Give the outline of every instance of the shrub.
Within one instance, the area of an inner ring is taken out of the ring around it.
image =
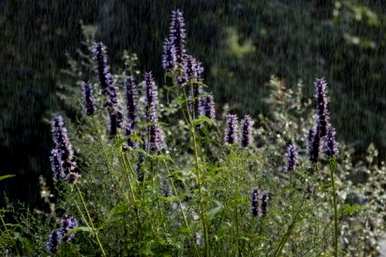
[[[72,87],[65,87],[66,103],[74,107],[71,117],[79,118],[71,123],[56,114],[52,123],[54,144],[51,159],[54,175],[53,198],[43,180],[42,195],[49,205],[49,211],[27,211],[27,216],[15,216],[16,222],[11,224],[2,223],[0,247],[7,255],[60,256],[361,256],[377,256],[377,244],[383,228],[383,179],[385,167],[376,163],[376,151],[371,147],[366,162],[353,163],[351,156],[352,150],[341,143],[336,152],[335,135],[329,117],[325,80],[315,81],[315,111],[312,111],[312,100],[303,97],[303,85],[299,83],[295,91],[286,87],[283,82],[273,77],[269,84],[273,92],[266,100],[272,108],[272,116],[252,118],[246,115],[240,123],[236,113],[230,113],[226,106],[215,114],[213,100],[202,78],[202,67],[199,61],[185,53],[182,12],[174,11],[171,31],[165,45],[165,77],[156,82],[149,71],[142,75],[136,69],[135,55],[124,54],[125,68],[114,75],[108,64],[107,52],[102,43],[85,42],[93,50],[79,62],[71,61],[72,69],[66,73],[74,76],[77,84],[82,86],[84,95]],[[71,92],[78,92],[77,97],[71,97]],[[84,82],[85,74],[93,74]],[[126,97],[121,97],[124,87]],[[66,83],[76,82],[68,78]]]

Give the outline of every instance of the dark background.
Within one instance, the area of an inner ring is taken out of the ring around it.
[[[57,98],[57,86],[61,76],[61,70],[67,67],[66,53],[72,55],[81,44],[82,36],[81,23],[97,27],[97,39],[104,41],[108,46],[113,71],[120,63],[120,58],[124,48],[139,55],[141,69],[153,71],[159,79],[162,75],[160,64],[161,60],[162,42],[167,34],[170,12],[177,7],[184,11],[188,33],[188,49],[203,62],[206,69],[206,80],[218,103],[230,102],[231,108],[241,113],[264,114],[269,115],[269,108],[263,100],[267,92],[266,84],[273,74],[285,80],[288,86],[295,86],[300,79],[312,95],[314,77],[324,77],[328,79],[330,87],[332,119],[338,131],[339,140],[352,144],[360,154],[373,141],[380,150],[382,158],[386,148],[385,126],[386,82],[385,72],[386,64],[385,44],[386,40],[386,4],[382,1],[324,0],[269,0],[265,1],[229,0],[225,1],[209,0],[169,1],[165,0],[90,1],[58,0],[2,0],[0,7],[0,175],[12,173],[18,176],[1,183],[1,203],[5,203],[5,195],[12,201],[19,200],[35,207],[39,202],[39,175],[50,177],[48,155],[51,145],[49,118],[51,113],[63,108]]]

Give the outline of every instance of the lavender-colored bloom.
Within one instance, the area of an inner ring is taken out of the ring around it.
[[[149,144],[148,146],[150,151],[153,152],[158,152],[163,148],[164,144],[164,138],[163,133],[161,129],[158,125],[157,123],[152,122],[152,123],[149,128]]]
[[[76,236],[74,235],[67,235],[67,234],[70,230],[75,228],[78,226],[78,222],[76,218],[69,216],[65,215],[61,220],[61,224],[60,228],[53,230],[49,236],[48,241],[47,239],[46,246],[47,250],[51,253],[55,253],[58,249],[61,243],[70,241]]]
[[[157,112],[158,104],[158,94],[156,85],[153,79],[151,71],[144,74],[144,79],[146,102],[146,116],[148,120],[154,121],[158,121],[158,116]]]
[[[237,115],[233,114],[228,114],[226,117],[226,121],[225,134],[224,139],[225,143],[232,144],[238,143],[239,139],[239,128],[238,119]]]
[[[58,249],[59,245],[61,244],[63,235],[60,230],[61,229],[54,229],[49,236],[47,241],[46,243],[46,247],[47,251],[51,253],[55,253]]]
[[[109,86],[113,81],[110,71],[110,68],[108,64],[106,49],[105,45],[101,42],[95,42],[92,47],[91,50],[94,59],[96,63],[97,68],[97,72],[100,84],[102,89],[102,92],[105,96],[107,93],[107,89]]]
[[[97,66],[97,71],[100,83],[102,90],[102,92],[106,99],[105,106],[108,110],[110,121],[110,126],[109,133],[112,137],[116,135],[118,128],[121,128],[123,117],[120,107],[118,103],[118,98],[116,86],[114,84],[113,80],[108,63],[107,59],[106,48],[103,43],[99,42],[94,44],[92,50]]]
[[[53,119],[51,123],[52,129],[52,133],[54,145],[54,149],[52,154],[56,154],[51,156],[51,162],[55,167],[58,163],[62,163],[62,171],[58,170],[54,171],[54,176],[57,175],[63,174],[61,177],[64,175],[65,179],[70,182],[75,182],[74,175],[78,176],[78,169],[76,166],[76,162],[74,161],[73,150],[72,146],[69,140],[67,129],[65,128],[63,119],[61,115],[56,115]],[[61,160],[54,160],[58,158]]]
[[[266,215],[268,207],[269,195],[267,192],[256,189],[255,188],[252,192],[251,201],[251,207],[252,215],[256,217],[262,217]]]
[[[317,124],[320,135],[321,138],[326,135],[326,131],[328,126],[329,126],[329,113],[328,109],[327,88],[327,84],[325,80],[323,79],[317,79],[314,84],[315,86],[316,111],[317,113]]]
[[[163,133],[161,129],[158,124],[158,115],[157,111],[158,107],[158,95],[156,86],[154,81],[150,72],[145,73],[145,81],[146,103],[146,116],[148,120],[149,124],[148,130],[149,136],[148,149],[153,152],[157,152],[161,150],[164,144]]]
[[[176,60],[177,64],[182,65],[183,63],[184,58],[186,50],[185,49],[185,42],[186,36],[185,29],[185,25],[182,11],[181,11],[177,9],[177,10],[172,11],[172,12],[169,37],[170,42],[173,44],[175,51]]]
[[[190,55],[186,54],[184,57],[182,69],[182,73],[178,76],[177,75],[177,80],[178,84],[182,86],[186,85],[187,82],[195,83],[203,81],[202,80],[202,75],[204,70],[201,63],[197,59]]]
[[[78,223],[77,219],[71,216],[69,216],[65,215],[61,220],[61,226],[60,230],[63,235],[63,241],[66,242],[71,241],[75,236],[74,234],[70,235],[67,235],[67,234],[70,230],[75,228],[78,227]]]
[[[176,63],[176,57],[175,48],[173,42],[168,38],[167,38],[164,43],[163,47],[162,62],[162,66],[165,71],[167,71],[167,72],[172,70],[175,69]]]
[[[324,153],[330,158],[336,155],[337,151],[336,134],[335,129],[331,126],[329,126],[326,133],[326,137],[324,139]]]
[[[317,129],[313,128],[309,130],[308,139],[308,146],[309,158],[312,163],[316,163],[318,160],[320,148],[320,134],[318,128],[319,127],[315,128]]]
[[[59,150],[55,148],[51,150],[50,161],[51,165],[51,169],[53,173],[54,180],[57,180],[64,179],[66,176],[63,170],[63,166],[61,154]]]
[[[254,122],[249,115],[245,115],[243,120],[242,121],[242,127],[241,142],[241,146],[243,147],[247,147],[251,144],[253,139],[252,136],[252,130]]]
[[[297,164],[297,159],[298,155],[296,146],[293,144],[289,144],[287,147],[287,155],[286,153],[287,160],[287,164],[286,171],[289,172],[293,171],[295,168]]]
[[[95,111],[95,100],[93,96],[93,90],[91,84],[86,82],[82,82],[81,89],[82,89],[83,97],[84,108],[87,115],[93,115]]]
[[[134,147],[135,143],[130,138],[134,131],[136,120],[136,108],[135,99],[137,95],[137,91],[136,89],[137,87],[133,76],[129,76],[125,82],[126,96],[127,118],[126,125],[126,129],[127,143],[129,147]]]
[[[199,111],[200,115],[205,116],[211,119],[215,119],[215,106],[214,99],[212,95],[206,95],[200,97],[199,106]]]

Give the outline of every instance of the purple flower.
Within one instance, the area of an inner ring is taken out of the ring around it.
[[[152,74],[149,72],[145,74],[144,83],[145,85],[146,99],[146,116],[148,120],[149,124],[148,131],[149,135],[149,139],[148,146],[149,151],[156,152],[160,151],[163,148],[164,142],[163,132],[162,131],[158,124],[158,115],[157,111],[158,107],[158,97],[157,88],[153,79]]]
[[[309,130],[308,139],[308,148],[309,158],[312,163],[316,163],[318,160],[320,148],[320,134],[318,128],[319,127],[315,128],[317,129],[313,128]]]
[[[186,36],[185,29],[185,25],[182,11],[181,11],[177,9],[177,10],[172,11],[171,21],[170,28],[169,36],[169,40],[174,47],[175,53],[176,62],[182,66],[183,62],[186,50],[185,49],[185,42]]]
[[[55,148],[51,150],[50,161],[51,165],[51,169],[53,173],[54,180],[57,180],[64,179],[66,176],[63,170],[63,166],[62,159],[60,152],[58,149]]]
[[[61,229],[54,229],[49,236],[47,241],[46,243],[46,247],[47,251],[51,253],[55,253],[58,249],[59,245],[61,244],[63,235],[60,230]]]
[[[331,126],[329,126],[326,133],[326,137],[324,139],[324,143],[323,147],[324,149],[324,153],[330,158],[336,155],[337,151],[336,134],[335,129]]]
[[[158,121],[158,116],[157,112],[158,104],[158,94],[156,85],[153,79],[151,71],[144,74],[144,80],[146,99],[146,118],[152,121]]]
[[[199,111],[200,115],[205,116],[211,119],[215,119],[215,106],[214,99],[212,95],[206,95],[200,97],[199,106]]]
[[[87,115],[93,115],[95,111],[95,100],[93,96],[93,90],[91,84],[86,82],[82,82],[81,89],[82,89],[84,106],[85,111]]]
[[[296,146],[293,144],[289,144],[287,147],[287,155],[286,153],[287,160],[287,164],[286,171],[289,172],[293,171],[295,168],[297,164],[297,157],[298,155]]]
[[[252,215],[256,217],[262,217],[266,215],[268,207],[269,195],[267,192],[256,189],[255,188],[252,192],[251,201],[251,207]]]
[[[317,113],[317,125],[320,135],[321,138],[326,135],[326,131],[328,126],[329,126],[329,113],[328,109],[327,88],[327,84],[325,80],[323,79],[317,79],[314,84],[315,86],[316,111]]]
[[[75,182],[74,178],[79,176],[78,173],[78,169],[74,160],[73,151],[72,145],[69,140],[67,129],[65,128],[63,119],[61,115],[56,115],[51,122],[52,130],[52,134],[54,145],[54,149],[51,153],[51,163],[53,170],[54,174],[54,178],[60,178],[65,177],[65,181],[66,180],[70,182]],[[62,170],[58,169],[57,170],[57,166],[60,162],[62,165]]]
[[[134,131],[136,120],[136,108],[135,99],[137,95],[137,87],[133,76],[129,76],[125,82],[126,94],[127,117],[126,126],[126,130],[127,142],[129,147],[134,147],[135,143],[130,138]]]
[[[202,75],[204,70],[202,66],[202,63],[197,60],[197,59],[190,55],[187,54],[184,56],[182,70],[180,74],[178,74],[177,79],[178,84],[182,86],[185,86],[187,82],[189,82],[197,84],[197,82],[202,82]]]
[[[174,68],[175,70],[176,62],[176,57],[175,48],[173,42],[168,38],[167,38],[164,43],[163,47],[162,62],[162,66],[165,71],[172,71]]]
[[[106,49],[105,45],[101,42],[95,42],[92,47],[91,50],[94,59],[96,63],[97,73],[102,90],[102,92],[105,96],[107,93],[107,89],[109,86],[113,81],[110,71],[110,68],[108,64]]]
[[[238,143],[239,139],[239,130],[238,119],[237,115],[233,114],[228,114],[226,117],[226,121],[225,134],[224,139],[225,143],[232,144]]]
[[[92,50],[97,66],[97,71],[100,83],[102,90],[102,92],[106,99],[105,106],[108,110],[110,121],[110,126],[109,133],[111,137],[114,137],[117,133],[118,128],[121,128],[123,117],[118,101],[117,90],[114,84],[113,80],[107,60],[106,47],[100,42],[94,44]]]
[[[78,227],[78,223],[77,219],[71,216],[69,216],[65,215],[61,220],[61,226],[60,230],[63,236],[63,240],[64,242],[68,242],[72,240],[75,236],[74,234],[70,235],[67,235],[67,234],[70,230],[75,228]]]
[[[46,245],[47,250],[51,253],[55,253],[63,242],[68,242],[72,240],[75,236],[76,235],[67,235],[68,232],[72,229],[76,228],[78,226],[78,222],[75,217],[65,215],[61,220],[61,224],[60,228],[53,230],[49,236]]]
[[[249,115],[245,115],[243,120],[242,121],[242,127],[241,142],[241,146],[243,147],[247,147],[251,144],[253,139],[252,136],[252,130],[254,122]]]

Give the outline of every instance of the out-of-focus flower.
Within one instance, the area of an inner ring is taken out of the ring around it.
[[[242,121],[242,125],[241,142],[241,146],[243,147],[247,147],[251,144],[253,139],[252,135],[252,131],[254,122],[249,115],[245,115],[243,120]]]
[[[82,89],[84,108],[86,114],[90,116],[94,114],[95,110],[95,100],[93,94],[93,90],[91,84],[86,82],[82,82],[81,89]]]
[[[225,143],[230,144],[234,144],[239,142],[239,128],[238,119],[237,115],[233,114],[228,114],[226,117],[226,121],[225,134],[224,139]]]

